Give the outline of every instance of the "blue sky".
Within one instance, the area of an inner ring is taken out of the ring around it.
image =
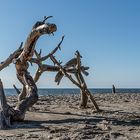
[[[1,0],[0,9],[0,61],[2,61],[8,57],[20,44],[20,42],[25,40],[33,25],[37,20],[41,20],[45,15],[47,16],[51,15],[54,17],[48,21],[57,25],[58,29],[54,36],[42,36],[39,40],[36,47],[39,51],[40,47],[45,54],[52,50],[60,40],[62,35],[65,35],[65,39],[62,45],[62,51],[56,52],[56,57],[65,62],[72,58],[76,50],[80,51],[83,58],[82,63],[90,67],[89,76],[85,78],[89,87],[98,88],[107,88],[114,84],[118,87],[133,88],[140,88],[140,16],[140,0],[68,0],[30,0],[23,0],[25,1],[17,0]],[[54,78],[55,74],[47,72],[42,75],[42,76],[38,83],[37,83],[39,87],[54,88],[65,87],[75,87],[65,77],[59,87],[54,82]],[[20,87],[20,85],[16,77],[14,65],[13,64],[0,72],[0,76],[3,82],[5,87],[10,87],[14,84]],[[35,67],[30,69],[31,74],[34,74]]]

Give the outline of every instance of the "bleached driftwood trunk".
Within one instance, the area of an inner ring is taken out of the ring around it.
[[[40,21],[35,24],[32,29],[23,47],[23,49],[20,48],[12,54],[9,57],[6,61],[1,63],[0,67],[0,71],[1,70],[7,66],[13,61],[15,64],[17,75],[18,80],[22,83],[23,87],[23,89],[19,95],[19,98],[17,106],[14,108],[10,107],[7,103],[3,88],[2,82],[0,80],[0,99],[1,103],[0,122],[0,128],[3,129],[9,127],[10,127],[10,121],[20,121],[24,120],[25,114],[28,108],[37,102],[38,98],[38,92],[37,87],[32,77],[28,71],[28,67],[29,67],[28,61],[30,61],[34,54],[35,48],[36,43],[39,37],[44,34],[50,34],[56,31],[57,29],[56,25],[55,24],[51,24],[45,23],[46,19],[49,19],[47,18],[46,18],[42,21]]]
[[[18,94],[18,102],[15,108],[10,107],[7,102],[6,100],[5,93],[4,93],[2,81],[0,79],[0,102],[1,104],[0,109],[1,107],[0,114],[0,129],[5,129],[11,126],[11,121],[20,121],[24,120],[25,114],[28,109],[37,102],[38,98],[38,90],[36,84],[43,72],[47,71],[56,72],[55,81],[58,85],[60,83],[61,79],[65,76],[74,84],[78,87],[80,88],[81,94],[81,106],[85,108],[87,105],[88,98],[89,96],[96,110],[99,111],[99,108],[92,95],[88,89],[82,74],[88,75],[89,74],[85,71],[89,69],[89,68],[81,65],[81,58],[80,54],[77,50],[76,53],[76,58],[74,58],[69,61],[64,65],[62,66],[60,62],[54,57],[54,55],[60,47],[62,42],[63,42],[64,36],[63,36],[61,41],[60,42],[52,52],[47,55],[43,57],[41,57],[41,50],[39,54],[35,49],[36,41],[40,38],[39,37],[45,34],[53,34],[57,29],[56,25],[55,24],[45,23],[46,20],[51,17],[45,17],[43,21],[40,21],[35,24],[32,29],[24,44],[24,46],[22,42],[19,48],[13,53],[3,62],[0,65],[0,71],[9,65],[13,62],[15,65],[17,77],[23,86],[22,91],[18,90],[14,84],[15,89]],[[29,61],[32,65],[32,63],[38,64],[38,68],[34,77],[35,78],[32,77],[28,71],[29,65]],[[41,63],[48,59],[49,57],[55,65],[54,66]],[[72,74],[76,77],[77,81],[73,79]],[[36,58],[32,58],[35,53]]]

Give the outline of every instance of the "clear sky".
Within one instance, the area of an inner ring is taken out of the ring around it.
[[[38,20],[42,20],[43,17],[52,15],[54,17],[48,21],[57,25],[58,29],[54,36],[42,36],[39,40],[36,47],[39,51],[40,47],[45,54],[52,50],[60,40],[62,35],[65,35],[65,39],[62,45],[62,51],[56,52],[56,57],[65,62],[72,58],[76,50],[80,51],[83,58],[82,63],[90,67],[89,75],[86,79],[88,86],[94,88],[103,87],[107,88],[114,84],[118,87],[132,88],[140,88],[140,0],[37,0],[0,0],[0,62],[7,58],[10,54],[19,47],[21,41],[25,41],[25,40],[33,25]],[[0,72],[0,77],[1,77],[5,87],[10,87],[14,84],[21,87],[16,77],[14,65],[13,64]],[[39,87],[44,87],[49,88],[58,87],[54,81],[54,73],[45,72],[42,76],[38,83],[37,83]],[[65,77],[59,87],[74,87]],[[33,75],[35,69],[31,67],[30,71]]]

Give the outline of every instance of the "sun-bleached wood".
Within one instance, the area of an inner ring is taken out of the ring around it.
[[[21,44],[20,48],[10,55],[8,59],[1,63],[0,67],[0,71],[1,70],[6,67],[13,62],[15,65],[17,76],[18,80],[23,84],[23,89],[19,95],[19,98],[18,103],[15,108],[10,107],[7,103],[3,88],[2,82],[0,80],[0,99],[1,103],[0,120],[0,128],[3,129],[9,127],[10,127],[10,120],[17,121],[19,121],[24,120],[25,114],[29,107],[30,107],[36,103],[38,99],[38,92],[37,87],[32,77],[28,71],[29,65],[28,63],[32,57],[33,57],[36,43],[40,36],[44,35],[45,34],[53,34],[57,29],[56,25],[55,24],[45,23],[46,19],[49,19],[45,17],[46,18],[42,21],[36,22],[36,23],[33,27],[23,46],[23,48],[21,48],[22,44]]]
[[[19,81],[23,86],[23,87],[20,91],[14,84],[13,86],[15,89],[18,95],[18,102],[15,108],[11,107],[7,102],[3,87],[2,81],[0,79],[0,104],[1,102],[0,111],[0,129],[6,129],[11,126],[11,121],[22,121],[24,120],[26,111],[35,104],[38,100],[38,90],[36,84],[36,83],[40,78],[41,75],[45,72],[56,72],[55,81],[58,85],[59,85],[63,77],[65,76],[74,84],[78,87],[80,88],[81,94],[81,105],[84,109],[87,105],[88,97],[90,98],[93,104],[95,109],[98,111],[100,110],[92,95],[88,89],[86,83],[84,79],[83,74],[87,76],[88,74],[87,69],[88,71],[89,67],[82,66],[81,61],[81,56],[80,54],[77,50],[75,54],[76,57],[71,59],[63,65],[62,66],[62,62],[59,62],[54,56],[55,53],[59,50],[61,50],[61,45],[64,39],[63,35],[61,40],[55,48],[48,54],[42,57],[41,55],[41,51],[38,53],[35,49],[36,44],[38,40],[41,36],[45,34],[49,35],[54,33],[57,29],[57,26],[54,24],[46,23],[47,19],[53,17],[51,16],[47,17],[44,17],[43,21],[39,21],[34,24],[31,31],[28,36],[24,44],[22,42],[19,48],[15,51],[4,61],[0,63],[0,71],[9,66],[12,62],[15,66],[16,70],[16,74]],[[38,67],[34,76],[34,77],[31,76],[28,70],[29,66],[30,66],[29,63],[38,65]],[[55,65],[49,65],[45,63],[44,65],[44,62],[48,59],[50,59],[53,63]],[[75,76],[76,80],[72,77]],[[34,55],[35,53],[35,57],[33,57]]]

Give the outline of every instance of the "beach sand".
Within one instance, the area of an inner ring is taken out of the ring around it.
[[[16,122],[12,124],[13,128],[6,130],[0,130],[0,139],[17,140],[27,139],[38,140],[50,140],[48,139],[57,140],[89,140],[87,139],[98,140],[140,140],[140,94],[121,94],[115,93],[117,94],[95,94],[94,96],[102,112],[99,113],[95,112],[92,104],[89,100],[88,104],[88,108],[84,109],[79,108],[80,102],[80,95],[51,95],[43,96],[39,97],[39,101],[26,113],[25,122]],[[7,98],[10,105],[15,106],[17,100],[17,96],[8,96]]]

